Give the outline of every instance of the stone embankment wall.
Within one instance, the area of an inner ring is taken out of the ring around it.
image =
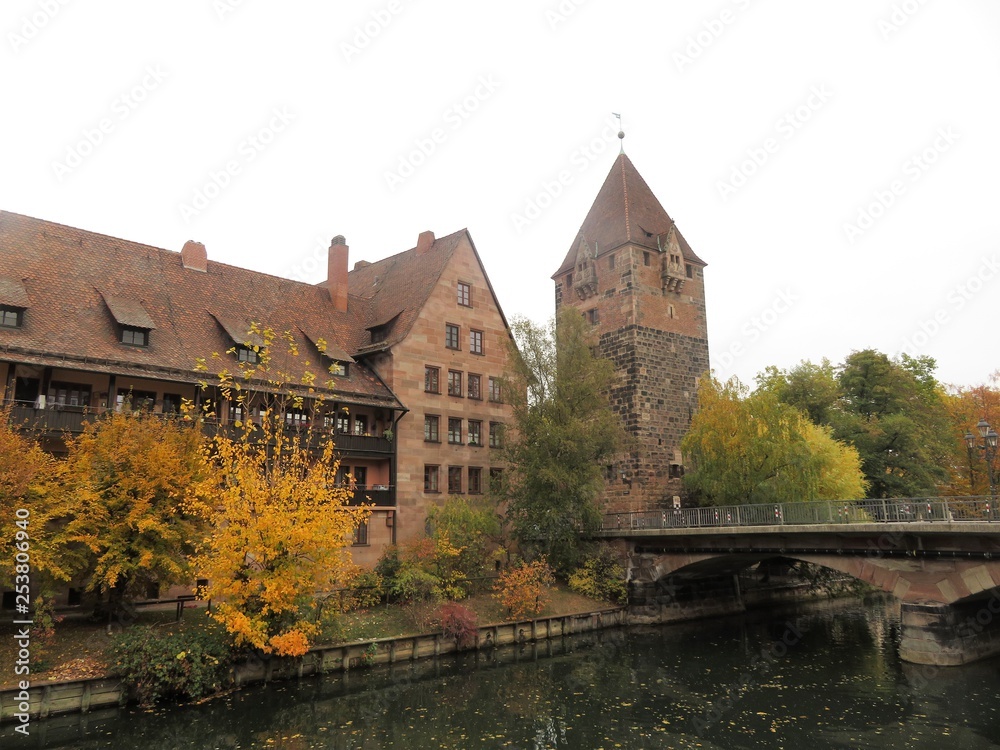
[[[381,664],[392,664],[434,657],[459,651],[455,640],[437,632],[399,637],[359,641],[341,645],[316,647],[300,659],[278,657],[251,660],[233,667],[232,681],[235,686],[350,670]],[[617,607],[590,612],[479,626],[476,642],[470,650],[552,639],[626,624],[626,608]],[[32,685],[28,691],[28,713],[33,719],[120,706],[128,702],[128,697],[118,680],[111,676],[93,679]],[[0,722],[13,722],[24,702],[17,689],[0,690]]]

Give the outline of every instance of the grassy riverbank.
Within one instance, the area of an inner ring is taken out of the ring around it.
[[[113,639],[107,635],[105,623],[96,624],[75,613],[68,613],[56,626],[54,637],[48,643],[32,642],[31,682],[62,681],[101,676],[108,673],[113,656]],[[335,641],[342,642],[398,636],[435,630],[435,615],[439,605],[428,603],[417,603],[406,605],[379,605],[370,609],[352,612],[342,616]],[[135,624],[156,626],[164,635],[203,628],[208,619],[204,608],[186,608],[180,622],[175,621],[176,609],[171,605],[167,609],[142,611]],[[576,613],[607,607],[607,603],[579,595],[559,584],[549,589],[550,602],[539,616],[552,616]],[[465,599],[461,603],[475,613],[480,624],[508,620],[502,606],[489,594],[484,593]],[[0,640],[0,663],[13,664],[16,658],[16,645],[13,639]],[[16,677],[11,669],[0,675],[0,688],[15,687]]]

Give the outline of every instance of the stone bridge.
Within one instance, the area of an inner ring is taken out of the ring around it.
[[[773,504],[607,514],[598,536],[618,541],[628,559],[632,602],[638,617],[656,621],[672,620],[680,611],[700,616],[744,609],[737,574],[754,565],[771,561],[803,561],[846,574],[891,594],[901,601],[902,633],[900,657],[912,663],[946,665],[964,663],[1000,653],[1000,516],[995,498],[982,497]],[[692,596],[699,587],[710,596]]]

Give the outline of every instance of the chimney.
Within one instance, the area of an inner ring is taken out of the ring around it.
[[[203,272],[207,272],[207,252],[205,246],[201,243],[189,239],[184,245],[181,251],[182,266],[188,269]]]
[[[431,247],[435,240],[435,236],[433,232],[429,230],[419,233],[418,242],[416,248],[416,252],[417,256],[423,256]]]
[[[332,239],[328,254],[328,267],[327,288],[335,309],[344,312],[348,310],[348,266],[349,248],[343,235],[338,235]]]

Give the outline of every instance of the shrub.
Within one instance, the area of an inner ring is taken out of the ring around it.
[[[478,632],[478,622],[476,614],[462,605],[452,602],[448,602],[441,606],[438,612],[438,621],[444,635],[455,639],[459,648],[465,648],[475,643]]]
[[[598,551],[587,558],[581,567],[569,577],[569,586],[573,591],[592,598],[615,603],[624,603],[627,598],[627,589],[624,570],[616,560],[611,549],[603,545]]]
[[[341,608],[343,612],[368,609],[378,604],[382,600],[384,583],[381,575],[375,570],[362,570],[352,577],[342,595]]]
[[[113,667],[125,684],[145,706],[166,698],[197,699],[220,689],[225,681],[226,673],[233,657],[229,639],[223,628],[206,622],[202,627],[169,634],[151,626],[135,626],[115,638]]]
[[[516,619],[539,614],[548,603],[547,586],[554,582],[553,572],[544,557],[530,563],[522,563],[503,572],[496,582],[494,596],[507,611],[508,616]]]

